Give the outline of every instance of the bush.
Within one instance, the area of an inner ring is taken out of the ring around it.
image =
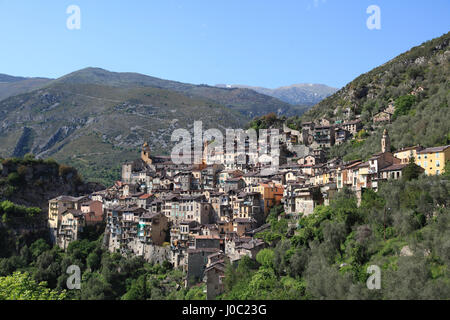
[[[272,268],[273,267],[274,255],[274,251],[270,249],[262,249],[256,256],[256,261],[263,266]]]
[[[17,172],[13,172],[9,174],[7,178],[7,183],[13,186],[20,186],[22,183],[22,178]]]
[[[66,297],[66,291],[61,292],[47,288],[45,282],[38,283],[32,279],[31,275],[27,273],[15,272],[13,275],[5,277],[0,277],[0,300],[64,300]]]
[[[405,95],[407,96],[402,96],[396,99],[395,102],[395,111],[393,116],[393,120],[394,120],[399,116],[403,115],[407,115],[411,108],[416,102],[416,97],[412,95]]]

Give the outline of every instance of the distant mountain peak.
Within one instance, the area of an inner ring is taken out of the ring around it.
[[[300,105],[311,106],[316,104],[322,100],[335,93],[338,89],[322,84],[304,83],[300,83],[274,88],[275,89],[254,86],[242,85],[232,85],[218,84],[217,87],[228,88],[244,88],[253,90],[262,94],[268,95],[293,105]]]

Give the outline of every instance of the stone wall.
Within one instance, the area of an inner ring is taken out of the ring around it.
[[[142,256],[147,262],[152,263],[157,263],[161,264],[165,261],[171,261],[171,253],[170,246],[159,246],[151,244],[145,244],[136,239],[128,244],[128,248],[131,252],[133,254],[137,256]]]

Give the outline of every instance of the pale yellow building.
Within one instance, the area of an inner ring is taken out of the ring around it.
[[[57,244],[61,249],[66,250],[69,244],[74,241],[79,240],[80,236],[80,232],[82,232],[85,225],[84,213],[79,210],[73,209],[68,209],[62,213],[62,217],[61,222],[58,228]]]
[[[84,196],[80,197],[64,196],[59,196],[59,197],[49,200],[48,223],[49,228],[57,230],[61,222],[62,217],[62,213],[69,209],[81,210],[81,204],[89,200],[89,198]]]
[[[400,159],[402,164],[408,164],[411,157],[415,160],[417,157],[417,152],[419,152],[424,149],[423,148],[419,146],[416,146],[412,147],[404,148],[395,152],[394,153],[394,157]]]
[[[416,164],[421,167],[425,170],[425,174],[430,175],[438,175],[443,173],[445,166],[446,162],[450,160],[450,145],[443,146],[437,147],[427,148],[418,152],[416,158]]]

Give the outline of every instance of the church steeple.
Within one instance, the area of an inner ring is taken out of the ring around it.
[[[385,129],[383,133],[383,136],[381,142],[381,149],[382,153],[389,152],[391,151],[390,138],[387,129]]]
[[[141,153],[141,159],[147,164],[151,164],[152,162],[150,155],[150,148],[147,142],[146,141],[143,145]]]

